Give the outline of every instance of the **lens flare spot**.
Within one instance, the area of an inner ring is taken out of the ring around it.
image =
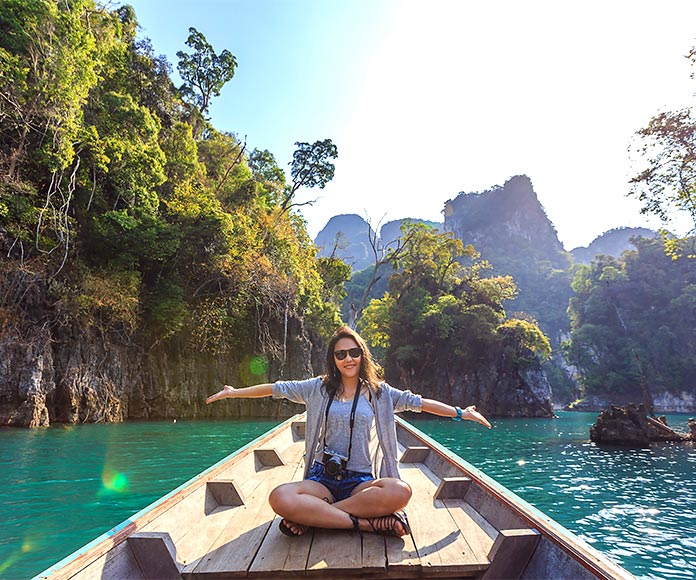
[[[102,483],[105,490],[117,493],[123,493],[130,490],[130,485],[127,477],[124,473],[106,468],[102,476]]]
[[[21,556],[21,552],[17,551],[13,553],[4,562],[0,563],[0,574],[3,574],[9,567],[13,565],[19,560]]]
[[[37,549],[37,542],[31,539],[25,538],[20,548],[11,553],[7,559],[0,563],[0,577],[4,577],[3,573],[12,566],[26,556],[23,556]]]
[[[523,466],[526,465],[526,461],[523,459],[521,459],[517,461],[517,465],[519,466]]]
[[[267,372],[269,367],[269,363],[267,358],[263,356],[256,356],[251,359],[249,364],[249,368],[250,372],[254,375],[262,375]]]

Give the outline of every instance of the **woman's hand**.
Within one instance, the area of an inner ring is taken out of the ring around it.
[[[225,385],[222,390],[208,397],[205,402],[209,404],[218,400],[229,398],[234,398],[236,394],[233,394],[239,390],[233,387]]]
[[[476,405],[471,405],[463,410],[462,418],[474,421],[479,423],[485,426],[490,429],[492,424],[480,413],[476,409]]]

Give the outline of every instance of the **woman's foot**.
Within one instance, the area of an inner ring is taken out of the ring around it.
[[[405,513],[402,512],[390,514],[385,516],[364,519],[371,527],[366,531],[370,531],[385,535],[393,535],[399,537],[405,536],[410,533],[410,528]]]
[[[289,520],[282,518],[279,522],[279,528],[281,532],[285,535],[293,537],[300,536],[307,532],[309,526],[298,524]]]

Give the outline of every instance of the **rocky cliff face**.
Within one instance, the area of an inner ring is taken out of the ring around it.
[[[112,422],[136,419],[195,418],[241,416],[286,417],[300,410],[299,406],[269,399],[225,401],[209,406],[204,403],[205,398],[224,384],[242,385],[268,381],[283,377],[301,378],[313,375],[310,363],[314,346],[298,321],[291,321],[292,334],[287,346],[287,364],[282,368],[276,361],[264,375],[251,375],[246,361],[237,360],[231,356],[215,356],[190,351],[185,344],[172,342],[147,351],[138,346],[126,346],[98,335],[89,329],[61,328],[53,332],[46,330],[6,333],[0,342],[0,425],[31,427],[46,426],[52,423]]]
[[[374,238],[375,234],[366,220],[355,214],[346,214],[332,217],[315,239],[315,243],[319,248],[319,256],[329,256],[333,252],[335,256],[341,258],[357,272],[374,265],[374,257],[370,242],[370,233]],[[415,219],[389,221],[381,226],[377,240],[378,246],[388,246],[397,240],[401,234],[400,228],[404,221],[427,224],[431,226],[441,228],[442,224],[413,218]]]
[[[464,376],[451,374],[445,369],[425,381],[404,376],[394,379],[394,383],[419,393],[426,397],[447,401],[457,402],[461,405],[475,404],[483,414],[492,417],[555,417],[551,387],[542,369],[538,367],[524,370],[502,369],[498,367],[479,368],[475,375]]]
[[[319,255],[326,256],[333,254],[352,266],[353,271],[359,271],[374,263],[372,252],[369,242],[370,234],[374,235],[368,223],[361,217],[355,214],[346,214],[332,217],[326,225],[319,233],[314,242],[320,249]]]
[[[445,204],[445,230],[451,231],[466,244],[470,243],[497,267],[496,261],[504,259],[506,266],[515,265],[519,268],[530,269],[534,260],[546,260],[555,268],[566,268],[569,264],[569,258],[558,238],[555,228],[548,218],[535,193],[530,179],[523,174],[511,178],[502,186],[497,186],[482,193],[462,193]]]

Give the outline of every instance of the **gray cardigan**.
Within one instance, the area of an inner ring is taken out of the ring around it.
[[[399,390],[386,383],[381,383],[378,396],[371,397],[375,415],[375,425],[378,441],[378,449],[373,461],[373,472],[380,477],[399,477],[397,462],[397,441],[394,414],[403,411],[422,412],[422,397],[409,391]],[[317,377],[301,381],[277,381],[273,387],[273,398],[285,398],[293,402],[306,405],[307,411],[305,442],[305,469],[304,478],[308,476],[317,446],[320,440],[324,414],[329,398],[326,390],[322,388],[322,377]]]

